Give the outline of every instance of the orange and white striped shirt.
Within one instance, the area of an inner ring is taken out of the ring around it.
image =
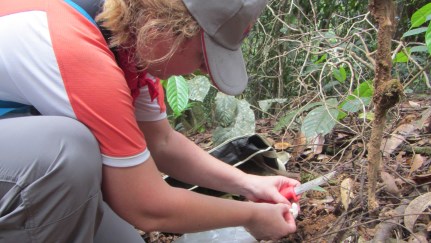
[[[101,32],[93,21],[80,12],[72,1],[56,0],[13,0],[0,2],[0,77],[0,100],[12,101],[33,106],[43,115],[67,116],[78,120],[88,127],[99,142],[104,164],[119,167],[134,166],[147,160],[150,155],[143,135],[137,125],[137,121],[155,121],[167,118],[163,101],[163,90],[158,79],[148,74],[144,77],[147,82],[152,82],[150,89],[157,88],[158,97],[154,98],[147,85],[136,87],[135,80],[127,80],[123,71],[118,65]],[[130,91],[139,88],[139,94],[133,97]]]

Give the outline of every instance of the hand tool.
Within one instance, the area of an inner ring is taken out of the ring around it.
[[[300,185],[295,187],[291,186],[285,187],[280,189],[280,193],[287,199],[296,202],[300,201],[299,200],[299,195],[307,191],[316,187],[317,186],[321,185],[326,182],[333,177],[336,173],[336,171],[334,171],[317,178]]]

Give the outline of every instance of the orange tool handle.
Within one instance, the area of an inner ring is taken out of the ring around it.
[[[285,187],[279,190],[280,194],[284,196],[287,200],[295,202],[298,202],[300,198],[300,196],[295,194],[294,187],[290,186],[286,187]],[[256,202],[261,202],[274,203],[272,202],[263,200],[259,200]]]
[[[280,190],[280,194],[281,194],[287,199],[290,201],[297,202],[299,201],[300,197],[298,194],[297,196],[294,190],[294,187],[290,186],[289,187],[285,187]]]

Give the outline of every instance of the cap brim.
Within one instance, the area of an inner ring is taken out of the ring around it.
[[[247,86],[248,78],[242,52],[240,48],[237,50],[232,51],[221,46],[215,42],[204,32],[202,40],[203,49],[208,72],[215,86],[221,91],[229,95],[237,95],[243,92]]]

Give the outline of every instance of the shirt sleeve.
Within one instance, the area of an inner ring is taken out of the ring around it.
[[[72,8],[60,8],[64,11],[55,10],[49,11],[49,22],[52,44],[69,102],[77,119],[88,126],[99,142],[104,164],[111,166],[121,167],[134,166],[147,160],[150,156],[144,137],[137,124],[135,117],[132,99],[123,73],[116,63],[113,55],[97,27]],[[65,4],[61,1],[55,4]]]
[[[167,117],[166,112],[166,107],[164,101],[164,91],[162,86],[160,80],[154,77],[149,74],[146,74],[146,78],[147,82],[153,82],[152,86],[156,89],[157,95],[155,98],[152,98],[151,92],[147,84],[140,88],[139,96],[135,99],[134,103],[135,107],[135,116],[138,121],[156,121],[164,119]]]

